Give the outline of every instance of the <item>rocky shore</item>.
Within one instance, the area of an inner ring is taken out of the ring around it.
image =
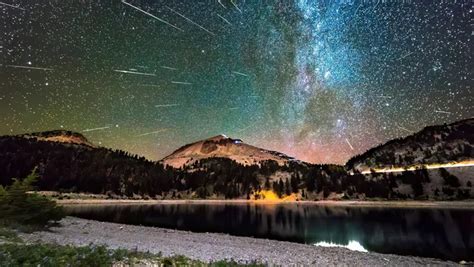
[[[236,199],[183,199],[179,200],[171,199],[164,200],[128,199],[115,199],[93,198],[85,198],[81,199],[54,199],[60,205],[131,205],[141,205],[145,204],[149,205],[162,204],[211,204],[215,205],[236,204],[257,204],[261,205],[268,204],[275,205],[273,204],[306,205],[324,206],[361,207],[379,207],[402,208],[443,208],[466,209],[474,209],[474,201],[470,200],[462,201],[416,201],[412,200],[404,201],[393,201],[381,200],[377,201],[363,200],[331,200],[309,201],[294,201],[272,200],[258,200]]]
[[[92,244],[105,245],[112,249],[119,248],[144,252],[161,253],[165,256],[182,255],[197,260],[208,262],[212,262],[220,260],[234,260],[241,263],[259,262],[270,265],[291,266],[307,266],[311,265],[326,266],[422,266],[430,265],[443,266],[457,265],[455,263],[426,258],[351,251],[344,248],[331,248],[272,240],[233,236],[213,233],[198,233],[149,227],[120,224],[81,219],[72,217],[67,217],[61,221],[59,226],[52,228],[48,231],[44,231],[27,234],[21,234],[22,239],[29,242],[39,242],[81,246]]]

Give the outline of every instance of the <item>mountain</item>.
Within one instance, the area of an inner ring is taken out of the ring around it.
[[[355,177],[378,181],[374,186],[378,189],[376,195],[381,195],[381,192],[389,198],[426,199],[447,200],[471,198],[474,181],[474,118],[447,124],[426,127],[420,131],[409,136],[392,140],[384,144],[375,147],[360,155],[354,157],[347,162],[346,169]]]
[[[420,131],[409,136],[392,140],[384,144],[375,147],[360,155],[354,157],[349,160],[345,166],[349,169],[353,169],[358,171],[362,171],[370,169],[379,169],[399,167],[403,168],[411,166],[437,164],[468,161],[473,161],[474,157],[474,118],[471,118],[453,123],[426,127]]]
[[[152,195],[159,194],[164,191],[168,191],[176,186],[172,180],[176,174],[168,172],[161,164],[147,160],[143,157],[132,155],[124,151],[110,149],[96,146],[88,141],[82,134],[68,131],[59,130],[12,136],[0,136],[0,185],[10,185],[14,177],[23,178],[36,167],[41,177],[37,185],[39,189],[44,190],[75,192],[81,192],[132,196],[133,194]]]
[[[243,165],[258,165],[265,161],[271,160],[276,162],[280,165],[284,165],[290,162],[299,162],[291,157],[282,153],[259,148],[245,143],[239,139],[233,139],[223,135],[219,135],[213,137],[195,142],[181,147],[161,160],[163,164],[177,168],[185,166],[189,166],[198,161],[211,158],[227,158]]]
[[[123,151],[96,146],[81,134],[62,130],[12,136],[0,136],[0,185],[10,185],[14,177],[23,178],[36,167],[41,177],[36,186],[41,190],[105,194],[111,197],[148,197],[160,199],[193,198],[238,198],[257,199],[263,197],[312,200],[325,199],[415,199],[452,200],[469,199],[473,197],[472,191],[474,182],[473,149],[474,119],[469,119],[446,125],[430,126],[411,136],[390,141],[351,159],[345,166],[311,164],[299,161],[281,153],[262,149],[222,135],[199,141],[180,148],[158,163]],[[446,167],[439,165],[453,162],[466,164]],[[409,171],[404,168],[417,166]]]
[[[340,191],[339,180],[345,177],[346,172],[342,166],[330,165],[313,165],[300,162],[280,153],[257,148],[243,143],[239,140],[220,136],[186,146],[178,150],[179,155],[200,155],[199,160],[189,158],[188,164],[181,168],[168,167],[159,162],[153,162],[126,152],[95,146],[79,133],[57,131],[0,137],[0,185],[10,185],[14,177],[23,178],[36,167],[41,178],[36,185],[40,190],[67,192],[81,192],[108,195],[112,197],[133,197],[137,196],[159,198],[253,198],[264,190],[271,190],[281,197],[297,194],[314,199],[317,194],[328,196],[332,191]],[[333,187],[331,180],[336,181]],[[241,160],[241,163],[233,159]]]
[[[62,130],[54,130],[52,131],[38,132],[26,134],[18,135],[20,137],[30,139],[34,139],[38,141],[46,141],[63,143],[68,144],[85,145],[83,146],[96,147],[88,141],[86,137],[79,133],[70,131]]]

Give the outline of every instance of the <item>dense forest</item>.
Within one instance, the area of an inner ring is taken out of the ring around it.
[[[441,168],[434,176],[442,178],[440,183],[432,182],[431,175],[426,169],[396,174],[374,174],[363,175],[357,172],[349,173],[344,166],[334,165],[316,165],[294,161],[281,165],[274,161],[269,160],[257,165],[243,165],[227,158],[209,158],[197,161],[192,164],[178,169],[162,165],[123,151],[78,144],[45,141],[19,136],[0,136],[0,185],[10,185],[14,177],[26,177],[36,166],[40,177],[36,185],[41,190],[68,192],[79,192],[108,195],[112,197],[188,198],[255,198],[260,190],[271,190],[281,197],[293,194],[299,199],[307,199],[311,200],[328,198],[345,199],[373,198],[390,199],[461,199],[470,198],[472,182],[462,180]]]
[[[0,183],[4,185],[11,183],[13,177],[25,177],[36,166],[41,178],[36,186],[43,190],[59,190],[75,192],[103,193],[110,193],[128,195],[135,193],[152,195],[159,194],[164,191],[168,191],[175,186],[175,170],[165,168],[158,163],[149,161],[144,158],[122,151],[103,148],[93,148],[85,145],[67,144],[56,142],[51,142],[12,136],[0,138]]]

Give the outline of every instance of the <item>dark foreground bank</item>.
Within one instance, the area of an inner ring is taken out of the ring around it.
[[[434,265],[443,266],[456,265],[456,263],[427,258],[350,251],[344,248],[330,248],[272,240],[243,237],[237,237],[223,234],[203,233],[196,233],[158,228],[110,223],[67,217],[60,222],[60,226],[53,228],[49,231],[36,232],[29,234],[21,234],[20,237],[27,242],[34,242],[53,243],[63,245],[68,244],[78,246],[93,245],[105,245],[112,249],[120,248],[142,252],[160,253],[164,256],[182,255],[192,259],[207,262],[214,262],[222,260],[234,260],[241,263],[258,262],[273,265],[312,265],[391,266],[419,266]]]

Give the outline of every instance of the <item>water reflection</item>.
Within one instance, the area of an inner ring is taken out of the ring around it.
[[[330,247],[341,247],[346,248],[350,250],[364,252],[368,252],[358,241],[352,240],[347,243],[349,244],[336,244],[336,243],[321,241],[323,242],[318,242],[314,244],[315,246]]]
[[[154,226],[202,232],[221,232],[235,235],[250,236],[313,244],[324,242],[330,244],[348,245],[355,241],[364,249],[377,252],[432,257],[455,260],[474,260],[474,210],[436,209],[369,208],[363,207],[334,207],[296,204],[272,205],[244,204],[164,204],[160,205],[140,205],[70,206],[67,211],[72,215],[85,218],[130,224]]]

